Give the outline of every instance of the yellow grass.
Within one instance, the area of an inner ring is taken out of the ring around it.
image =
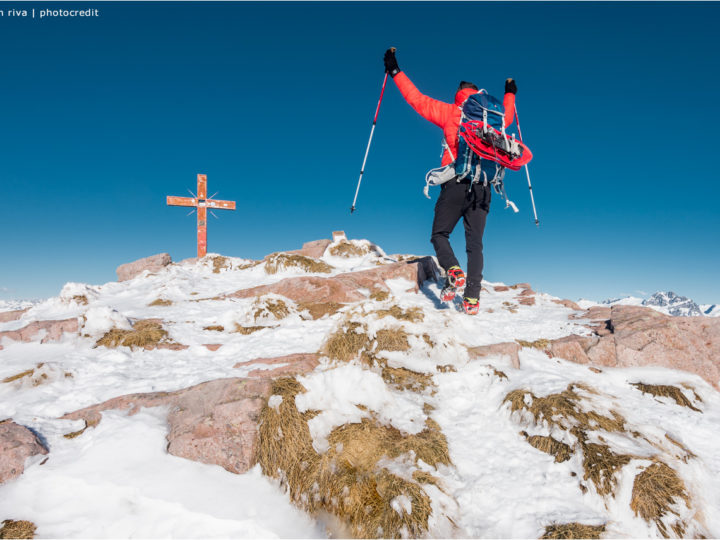
[[[544,350],[548,348],[550,341],[546,339],[539,339],[531,342],[522,340],[516,340],[517,343],[522,347],[530,348],[534,348],[540,350]]]
[[[346,241],[343,241],[330,247],[328,253],[333,256],[342,257],[359,257],[369,254],[370,250],[368,246],[364,244],[360,244],[360,245]]]
[[[571,523],[557,524],[548,525],[541,539],[598,539],[605,530],[605,525],[593,526],[575,522]]]
[[[370,299],[380,302],[382,302],[386,300],[390,297],[390,293],[381,289],[374,289],[370,295]]]
[[[328,438],[330,449],[321,455],[314,450],[307,423],[317,413],[313,410],[301,414],[295,406],[295,396],[305,390],[294,378],[284,378],[273,381],[273,394],[283,396],[282,403],[275,408],[267,406],[261,413],[259,454],[259,461],[265,475],[280,479],[295,504],[312,513],[323,511],[330,512],[348,525],[353,535],[360,538],[398,537],[402,529],[412,538],[426,535],[431,512],[430,501],[421,484],[431,483],[431,479],[424,475],[413,480],[401,478],[378,466],[378,462],[385,457],[392,458],[407,454],[412,450],[417,458],[432,465],[450,464],[447,442],[436,423],[429,419],[425,430],[416,435],[407,435],[392,427],[383,425],[373,418],[366,418],[360,423],[346,424],[335,429]],[[401,494],[411,501],[411,513],[398,513],[389,502]]]
[[[83,295],[76,295],[72,297],[73,301],[79,304],[86,305],[88,304],[88,300],[87,296]]]
[[[151,320],[140,320],[134,324],[132,330],[123,330],[114,328],[109,331],[101,338],[96,342],[96,346],[104,346],[110,348],[115,348],[119,346],[125,346],[133,349],[137,347],[141,348],[152,347],[161,343],[170,343],[167,332],[159,322]]]
[[[530,445],[539,450],[555,457],[555,462],[559,463],[569,460],[572,455],[572,450],[570,446],[550,436],[530,436],[524,431],[520,434],[522,434]]]
[[[0,529],[0,539],[32,539],[35,535],[36,525],[29,521],[18,520],[18,521],[7,519],[2,522],[2,526]]]
[[[207,326],[202,329],[208,331],[213,331],[222,332],[225,330],[224,326],[220,325],[210,325],[212,326]]]
[[[634,481],[630,506],[634,513],[649,522],[654,522],[660,532],[665,538],[670,537],[663,519],[670,515],[675,517],[671,526],[677,537],[682,538],[688,525],[680,520],[676,511],[672,507],[675,503],[684,502],[689,508],[690,500],[686,487],[683,482],[674,470],[663,462],[655,462],[637,475]]]
[[[379,318],[382,318],[390,316],[396,319],[412,322],[422,322],[424,319],[424,314],[421,308],[415,307],[404,309],[397,305],[393,305],[388,309],[379,310],[374,312]]]
[[[170,300],[158,298],[149,304],[148,305],[152,307],[153,306],[168,306],[173,304],[174,303]]]
[[[702,412],[692,404],[680,389],[674,386],[668,385],[652,385],[641,383],[630,383],[644,393],[650,394],[656,397],[668,397],[674,400],[679,405],[690,409],[697,412]]]
[[[403,368],[384,367],[382,370],[382,377],[386,383],[394,385],[403,390],[411,390],[417,392],[421,392],[432,386],[435,386],[431,375],[420,373]]]
[[[269,255],[265,259],[265,271],[269,274],[274,274],[284,269],[297,268],[309,273],[330,273],[333,267],[322,261],[308,257],[296,254],[278,253]]]
[[[234,332],[239,333],[243,335],[248,335],[253,333],[271,327],[265,326],[243,326],[236,323],[235,326]]]
[[[260,297],[253,304],[255,310],[253,316],[255,320],[272,318],[270,319],[280,320],[286,317],[290,314],[290,309],[286,303],[282,300],[269,297]]]

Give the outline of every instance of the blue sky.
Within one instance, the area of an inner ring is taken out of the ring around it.
[[[195,217],[165,205],[165,195],[185,195],[199,172],[208,174],[210,195],[238,201],[236,212],[221,212],[209,221],[209,251],[257,259],[272,251],[291,249],[341,228],[354,238],[370,238],[389,252],[429,253],[433,203],[422,196],[424,172],[439,164],[441,131],[415,114],[389,81],[355,214],[349,211],[383,75],[382,56],[386,47],[397,46],[399,65],[427,95],[450,102],[459,80],[471,80],[499,96],[506,77],[516,78],[523,133],[535,156],[530,168],[541,225],[534,227],[526,179],[520,172],[506,176],[507,192],[522,210],[515,216],[495,197],[485,233],[486,280],[510,282],[529,281],[539,290],[570,298],[600,298],[670,289],[704,303],[720,302],[718,234],[720,187],[716,163],[720,106],[716,97],[720,73],[715,57],[719,3],[383,3],[44,3],[0,2],[0,8],[99,8],[98,19],[42,19],[0,17],[0,48],[3,52],[0,121],[0,184],[4,196],[0,218],[4,239],[0,267],[0,299],[55,296],[66,281],[101,283],[115,279],[118,264],[166,250],[177,260],[195,255]],[[464,262],[462,226],[458,226],[452,242]]]

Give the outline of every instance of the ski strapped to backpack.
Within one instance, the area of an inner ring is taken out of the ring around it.
[[[482,181],[484,185],[491,184],[497,193],[503,196],[507,206],[518,212],[516,205],[507,198],[503,182],[505,169],[518,170],[532,159],[532,154],[525,144],[513,134],[509,136],[505,130],[503,104],[483,89],[475,94],[470,95],[461,107],[461,119],[458,131],[458,157],[454,156],[447,142],[443,139],[443,148],[447,150],[453,160],[450,165],[430,170],[426,176],[425,196],[429,198],[429,187],[442,184],[453,179],[459,182],[469,176],[471,180],[470,185]]]

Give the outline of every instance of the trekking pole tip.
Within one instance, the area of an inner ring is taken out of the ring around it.
[[[353,205],[350,210],[351,214],[355,211],[355,206]]]

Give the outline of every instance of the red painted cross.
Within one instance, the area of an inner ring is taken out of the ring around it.
[[[207,252],[207,209],[220,209],[235,210],[236,206],[235,201],[216,200],[207,198],[207,176],[203,174],[197,174],[197,198],[167,196],[167,204],[174,206],[197,207],[197,257],[201,258],[205,256]]]

